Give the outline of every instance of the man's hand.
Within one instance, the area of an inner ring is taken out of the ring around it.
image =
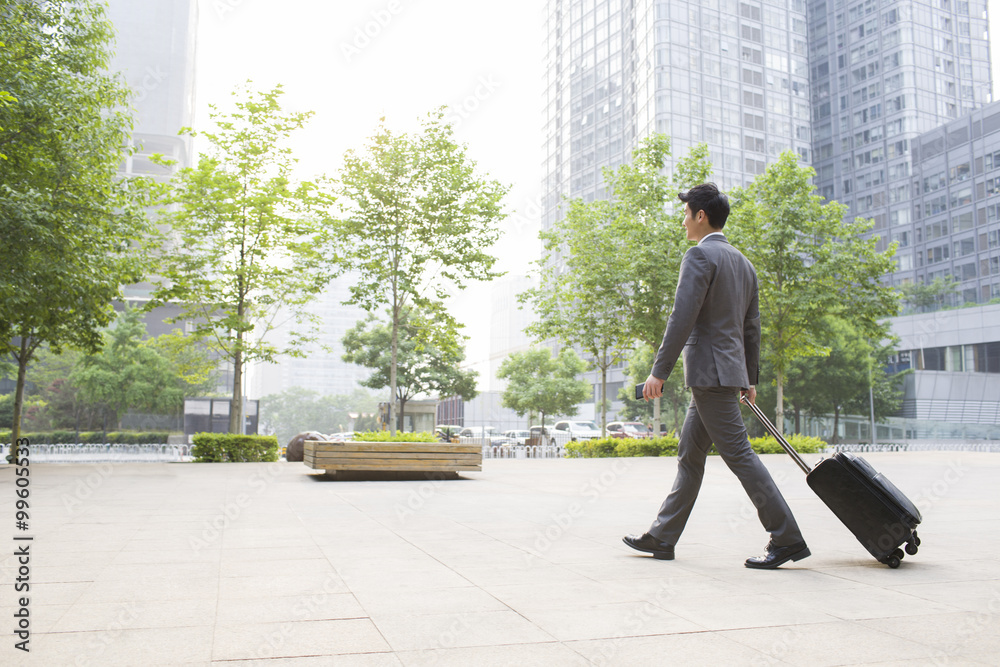
[[[647,402],[653,399],[661,397],[663,393],[663,388],[664,380],[657,378],[650,374],[646,380],[643,391],[643,397]]]
[[[748,389],[741,389],[741,394],[746,397],[748,402],[755,405],[755,400],[757,393],[755,387],[752,386]]]

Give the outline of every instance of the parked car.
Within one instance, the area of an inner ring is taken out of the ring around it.
[[[435,435],[443,442],[449,442],[458,443],[457,439],[462,427],[455,425],[437,425],[435,428]]]
[[[558,443],[563,444],[568,441],[594,439],[602,437],[602,433],[599,427],[592,421],[582,421],[564,420],[556,423],[553,430],[553,433]]]
[[[619,421],[609,423],[607,426],[608,436],[618,438],[649,438],[653,437],[652,431],[644,424],[640,422],[624,422]]]
[[[552,427],[549,426],[543,427],[535,425],[529,428],[529,438],[533,440],[535,444],[542,445],[556,445],[557,443]]]
[[[531,430],[509,430],[502,433],[503,436],[511,440],[513,444],[523,445],[526,444],[526,440],[531,437]]]
[[[468,443],[488,445],[500,445],[511,444],[511,440],[498,433],[494,427],[490,426],[480,426],[476,427],[467,427],[462,429],[458,434],[459,443]]]

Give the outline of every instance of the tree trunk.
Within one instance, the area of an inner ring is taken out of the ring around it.
[[[778,371],[776,374],[776,412],[775,425],[779,434],[784,434],[783,383],[784,378],[782,372]]]
[[[237,349],[233,357],[234,365],[234,371],[233,390],[231,400],[230,413],[229,432],[233,434],[242,434],[242,394],[241,390],[242,378],[242,367],[243,365],[241,343],[242,343],[242,331],[237,336]]]
[[[795,434],[801,434],[801,410],[797,404],[793,403],[794,418],[795,424]]]
[[[835,406],[833,429],[831,437],[831,444],[836,444],[839,439],[838,433],[839,421],[839,406]]]
[[[607,356],[606,351],[601,360],[601,427],[602,437],[607,434],[606,429],[607,421],[606,423],[607,401],[606,393],[607,377]]]
[[[28,338],[22,335],[18,358],[18,371],[16,383],[11,439],[11,462],[16,464],[19,456],[19,442],[21,430],[21,418],[23,406],[24,389],[27,363],[30,357]]]
[[[661,414],[661,399],[658,398],[653,400],[653,420],[654,436],[659,436],[660,432]]]
[[[389,422],[392,436],[396,435],[396,422],[394,418],[394,405],[397,393],[397,372],[398,350],[398,336],[399,310],[397,306],[394,306],[393,311],[392,333],[391,344],[390,388]]]
[[[400,432],[404,432],[405,405],[406,399],[399,397],[400,405],[398,419],[398,427]],[[393,431],[393,435],[395,435],[395,431]]]

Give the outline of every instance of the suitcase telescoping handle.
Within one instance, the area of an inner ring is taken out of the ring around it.
[[[782,436],[758,406],[748,401],[745,395],[742,395],[740,400],[744,405],[748,406],[761,422],[770,435],[774,437],[782,447],[793,459],[803,472],[807,474],[811,471],[811,467],[805,462],[799,454]]]

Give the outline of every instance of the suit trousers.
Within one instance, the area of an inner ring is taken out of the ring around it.
[[[787,546],[802,541],[801,533],[791,511],[766,468],[751,447],[739,406],[740,389],[729,387],[691,387],[692,399],[683,425],[678,448],[678,469],[672,490],[663,503],[656,518],[648,532],[659,541],[676,544],[686,524],[701,487],[708,452],[714,442],[723,460],[737,477],[756,508],[760,522],[770,534],[773,546]]]

